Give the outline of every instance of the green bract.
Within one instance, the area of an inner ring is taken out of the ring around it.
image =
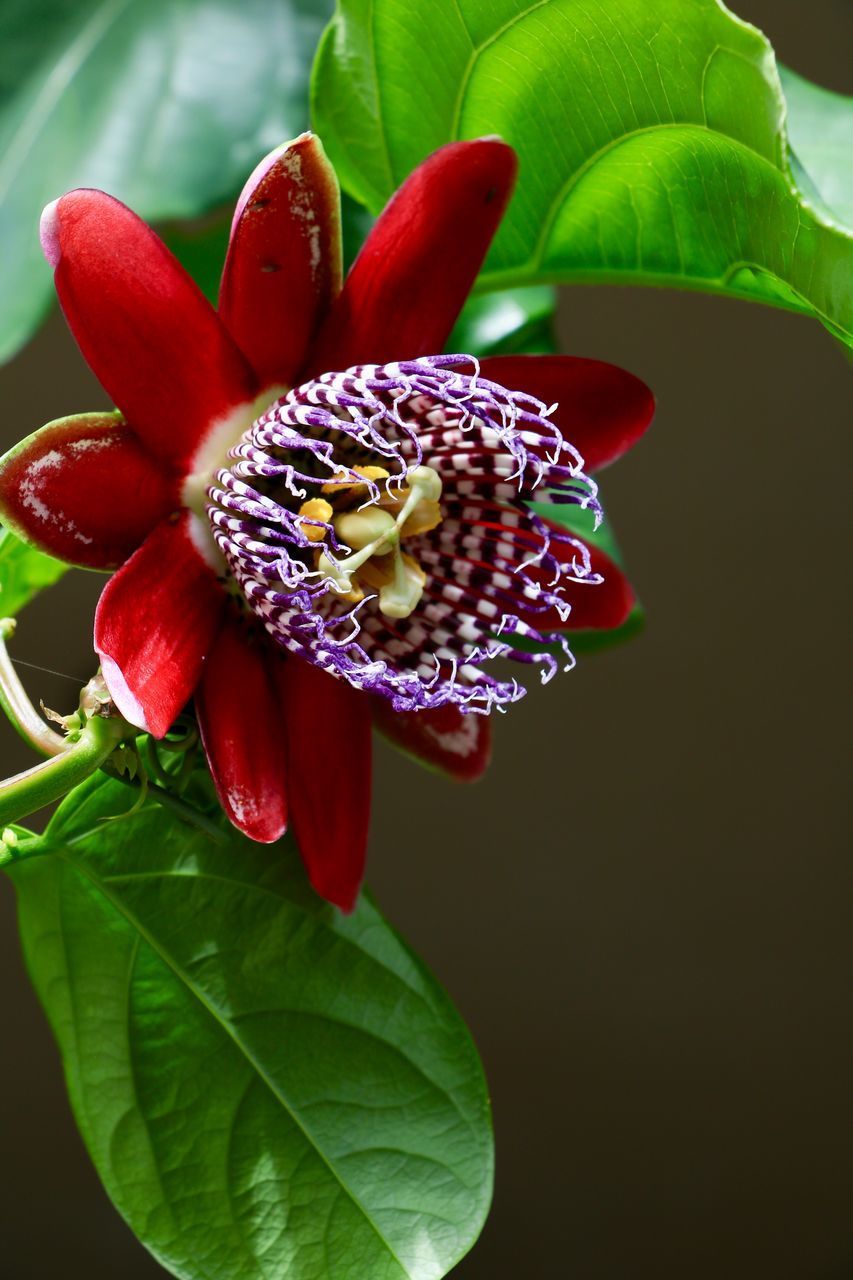
[[[128,806],[133,792],[102,778],[93,778],[64,802],[40,843],[9,868],[19,894],[22,936],[30,972],[59,1041],[76,1118],[107,1190],[137,1235],[176,1276],[200,1280],[437,1280],[471,1246],[484,1220],[491,1188],[492,1156],[489,1109],[479,1060],[464,1026],[441,991],[367,899],[346,919],[311,893],[292,845],[260,846],[240,837],[224,823],[221,844],[150,806],[124,820],[102,822]]]
[[[424,156],[448,140],[498,133],[520,153],[519,187],[480,276],[482,288],[573,281],[675,285],[769,302],[815,314],[840,338],[853,340],[853,240],[834,215],[797,180],[786,140],[784,98],[770,44],[715,0],[500,0],[486,5],[479,0],[339,0],[338,11],[321,44],[313,80],[314,120],[344,186],[375,211]]]

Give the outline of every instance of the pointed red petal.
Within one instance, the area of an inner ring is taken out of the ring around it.
[[[139,546],[155,525],[179,505],[176,480],[168,475],[115,413],[88,413],[53,421],[11,449],[0,462],[0,518],[21,537],[62,560],[89,568],[106,569],[119,565]]]
[[[619,566],[603,550],[577,538],[588,547],[592,572],[603,576],[603,580],[600,584],[563,581],[562,599],[572,607],[567,621],[562,621],[555,609],[539,612],[520,613],[521,617],[539,631],[599,629],[614,629],[625,622],[635,602],[635,596],[632,586]],[[555,541],[549,547],[550,553],[563,562],[570,562],[573,557],[571,545]],[[552,586],[553,573],[529,565],[526,572],[543,585]],[[566,533],[566,529],[551,525],[559,532]]]
[[[308,132],[268,155],[252,174],[237,204],[220,291],[219,310],[224,324],[254,368],[261,386],[292,385],[306,358],[311,340],[341,285],[340,197],[336,176],[318,139]]]
[[[55,273],[56,292],[82,353],[100,381],[151,452],[183,472],[212,426],[241,404],[252,403],[257,392],[254,375],[207,300],[153,231],[124,205],[99,190],[74,190],[46,208],[42,216],[42,244]]]
[[[277,698],[267,667],[273,662],[280,663],[280,655],[271,653],[267,644],[253,640],[235,615],[228,617],[205,660],[195,702],[205,753],[222,806],[230,821],[252,840],[268,843],[280,838],[287,826],[286,769],[283,729]]]
[[[396,193],[370,233],[323,328],[310,361],[310,371],[315,373],[365,362],[384,362],[440,352],[476,277],[511,193],[517,166],[515,152],[499,139],[485,139],[447,144],[424,161]]]
[[[203,659],[213,643],[227,599],[213,572],[196,547],[190,534],[191,515],[185,511],[179,520],[162,522],[108,583],[100,599],[95,618],[95,645],[109,692],[124,717],[159,738],[165,734],[189,698],[200,677]]]
[[[299,659],[288,657],[276,671],[286,730],[291,820],[295,837],[313,887],[323,897],[348,913],[354,907],[364,872],[369,821],[371,786],[371,720],[368,698],[344,682]]]
[[[371,700],[375,727],[396,746],[425,764],[449,775],[457,781],[473,782],[481,777],[489,764],[491,753],[491,723],[487,716],[473,713],[463,714],[458,707],[448,704],[437,709],[412,712],[395,712],[387,698],[376,697]]]
[[[480,362],[483,376],[508,388],[534,394],[547,405],[558,403],[553,419],[568,442],[576,447],[585,460],[586,469],[593,471],[612,462],[632,446],[648,427],[654,414],[655,405],[652,393],[640,379],[618,367],[601,361],[577,357],[522,355],[489,357]]]

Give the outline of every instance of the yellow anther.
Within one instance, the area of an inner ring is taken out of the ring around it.
[[[321,552],[317,557],[316,566],[320,573],[332,582],[337,596],[346,601],[357,603],[364,598],[364,593],[361,589],[354,574],[334,563],[325,553]]]
[[[379,609],[385,616],[402,619],[409,617],[421,599],[426,579],[426,575],[414,559],[405,553],[400,553],[394,559],[394,571],[393,580],[380,588],[379,597]]]
[[[401,619],[409,617],[421,600],[427,576],[412,556],[405,554],[400,545],[403,538],[429,532],[440,524],[443,516],[438,502],[442,489],[441,477],[432,467],[418,465],[405,472],[406,483],[396,488],[385,486],[377,501],[352,509],[348,503],[359,496],[368,484],[324,485],[323,491],[347,496],[347,510],[342,510],[339,500],[332,521],[337,539],[349,549],[349,554],[336,560],[322,552],[317,558],[317,570],[330,581],[341,598],[356,603],[364,598],[364,588],[378,593],[378,608],[387,617]],[[372,484],[388,478],[388,472],[382,467],[365,466],[353,469]]]
[[[393,581],[394,575],[394,557],[392,553],[384,556],[376,556],[365,562],[358,571],[359,581],[374,589],[378,589]]]
[[[401,533],[404,538],[411,537],[428,532],[435,528],[442,522],[443,516],[439,503],[429,499],[422,499],[415,507],[402,525]]]
[[[298,512],[299,516],[311,521],[318,521],[326,524],[330,523],[333,515],[333,508],[329,502],[321,498],[313,498],[303,503]],[[323,541],[326,536],[326,530],[314,524],[304,523],[301,527],[306,538],[313,542]]]
[[[414,558],[406,553],[402,553],[401,558],[409,573],[415,577],[423,587],[426,582],[427,576],[425,572]]]
[[[368,485],[355,482],[328,482],[322,485],[321,492],[338,495],[344,494],[353,495],[367,490]],[[355,473],[364,477],[365,481],[374,483],[389,478],[389,473],[386,469],[379,466],[355,466],[350,469]]]
[[[419,465],[409,470],[407,474],[407,480],[412,490],[417,491],[421,497],[434,501],[440,498],[442,491],[442,482],[438,473],[431,466]]]

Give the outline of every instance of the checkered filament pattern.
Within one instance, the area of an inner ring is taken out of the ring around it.
[[[474,713],[500,709],[526,692],[518,680],[485,669],[493,660],[506,658],[538,669],[543,683],[574,661],[563,634],[537,630],[537,615],[569,616],[562,589],[567,581],[597,582],[585,543],[544,523],[526,504],[533,498],[591,508],[600,520],[595,484],[584,474],[582,458],[551,421],[554,407],[485,379],[471,355],[445,355],[329,373],[292,390],[254,422],[208,490],[208,514],[214,536],[246,605],[281,646],[362,690],[386,696],[399,711],[453,704]],[[429,466],[441,477],[441,523],[405,542],[405,549],[426,575],[422,598],[407,618],[389,618],[379,610],[375,594],[353,605],[317,567],[319,552],[338,562],[349,553],[332,524],[299,513],[306,500],[324,495],[332,503],[351,500],[360,510],[406,492],[406,475],[417,466]],[[388,478],[367,480],[356,468],[382,467]]]

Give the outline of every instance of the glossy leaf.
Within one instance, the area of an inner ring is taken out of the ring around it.
[[[331,0],[181,0],[75,0],[6,0],[0,11],[0,241],[3,245],[3,287],[0,293],[0,360],[13,354],[37,325],[52,295],[51,273],[40,254],[37,229],[42,206],[73,186],[99,186],[124,200],[145,218],[192,217],[237,192],[260,155],[304,127],[307,68]]]
[[[90,780],[62,805],[38,852],[13,864],[27,964],[59,1042],[77,1121],[107,1190],[137,1235],[172,1273],[187,1280],[433,1280],[444,1275],[474,1242],[487,1208],[492,1172],[489,1112],[481,1068],[466,1029],[440,989],[366,899],[346,918],[312,894],[292,845],[259,846],[230,831],[220,844],[151,807],[108,824],[101,820],[128,805],[128,792],[103,778]]]
[[[779,71],[788,107],[788,135],[793,154],[792,161],[801,189],[812,194],[824,207],[829,215],[849,227],[853,225],[853,96],[840,95],[813,84],[786,67],[780,66]]]
[[[463,310],[447,344],[448,351],[474,354],[478,356],[505,354],[540,354],[556,352],[555,328],[556,292],[548,286],[529,286],[471,297]]]
[[[853,239],[800,190],[789,160],[785,129],[785,104],[770,45],[756,29],[738,19],[718,0],[503,0],[488,5],[473,0],[341,0],[318,53],[313,84],[314,120],[345,187],[375,211],[423,157],[448,140],[498,133],[517,149],[520,159],[519,187],[486,262],[480,286],[491,289],[540,282],[630,282],[677,286],[754,299],[813,313],[848,342],[853,334]]]
[[[53,584],[68,571],[69,566],[23,542],[7,529],[0,530],[0,617],[14,617],[43,589]]]

